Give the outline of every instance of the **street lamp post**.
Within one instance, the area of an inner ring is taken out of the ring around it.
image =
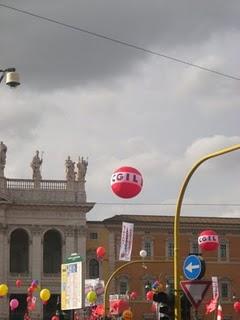
[[[15,68],[8,68],[6,69],[0,69],[0,74],[1,72],[0,79],[0,84],[5,76],[5,81],[7,85],[14,88],[20,85],[20,78],[18,73],[17,73]]]
[[[215,152],[207,155],[198,160],[193,166],[186,176],[180,190],[177,202],[174,223],[174,299],[174,308],[175,320],[181,320],[181,311],[180,288],[180,264],[181,260],[180,253],[180,240],[179,242],[180,237],[179,233],[180,225],[180,216],[183,199],[187,186],[192,176],[199,166],[204,162],[212,158],[228,153],[235,151],[240,149],[240,144],[238,144]]]
[[[131,265],[136,264],[141,264],[144,266],[145,264],[164,263],[170,263],[166,260],[133,260],[122,265],[115,270],[110,276],[106,283],[104,291],[104,315],[107,316],[108,311],[109,307],[108,296],[109,287],[112,280],[120,271]],[[141,255],[142,258],[146,258],[145,257]]]

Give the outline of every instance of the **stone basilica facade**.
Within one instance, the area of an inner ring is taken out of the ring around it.
[[[33,280],[38,280],[40,288],[48,288],[51,293],[51,299],[47,305],[43,305],[38,297],[36,308],[31,314],[31,320],[48,319],[56,307],[56,302],[61,290],[60,285],[60,271],[61,263],[74,252],[84,256],[86,251],[86,213],[92,209],[95,203],[87,203],[85,187],[85,178],[88,162],[84,158],[79,158],[76,164],[69,157],[65,162],[66,180],[43,180],[41,174],[42,159],[37,151],[31,162],[32,174],[32,179],[10,179],[5,176],[4,171],[6,164],[7,146],[1,141],[0,146],[0,255],[1,259],[0,272],[0,284],[7,284],[9,290],[7,295],[0,299],[0,320],[15,319],[22,319],[26,308],[27,289]],[[18,311],[14,312],[9,309],[9,302],[11,298],[16,298],[20,301]],[[23,284],[19,287],[16,286],[16,279],[21,279]],[[84,266],[84,273],[87,268]]]

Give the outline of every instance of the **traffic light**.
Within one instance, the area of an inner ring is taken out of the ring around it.
[[[158,293],[154,293],[153,297],[153,301],[158,303],[159,312],[159,316],[161,320],[168,320],[170,319],[169,314],[169,300],[168,295],[164,292],[156,292]]]
[[[181,315],[182,319],[186,320],[190,320],[191,318],[191,304],[185,294],[184,292],[181,296]]]
[[[191,304],[186,296],[184,292],[181,292],[181,319],[186,320],[190,320],[191,318]],[[167,319],[174,319],[174,297],[173,290],[169,287],[171,286],[167,286],[167,290],[166,290],[168,298],[169,312],[169,318]]]

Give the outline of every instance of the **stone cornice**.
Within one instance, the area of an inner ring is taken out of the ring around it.
[[[9,208],[14,209],[24,208],[24,210],[29,209],[29,210],[45,208],[44,209],[48,208],[51,209],[60,209],[67,208],[65,209],[72,211],[70,210],[82,209],[82,211],[86,213],[87,212],[91,210],[94,206],[95,204],[94,202],[78,203],[31,203],[15,203],[17,202],[11,203],[5,203],[4,201],[4,205],[9,209]],[[1,206],[1,202],[0,204]]]

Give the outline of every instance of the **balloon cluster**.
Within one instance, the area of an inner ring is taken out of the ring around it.
[[[152,283],[154,284],[147,284],[145,287],[146,290],[147,288],[146,299],[146,300],[151,301],[153,300],[153,297],[155,293],[158,293],[164,289],[162,288],[164,288],[162,283],[157,280],[156,281]]]
[[[36,280],[32,280],[31,284],[30,285],[27,289],[27,299],[26,297],[27,304],[27,308],[28,312],[30,312],[34,310],[36,306],[36,297],[32,294],[37,290],[38,286],[38,281]]]
[[[39,285],[38,280],[32,280],[31,284],[27,287],[27,296],[26,300],[27,304],[27,308],[23,319],[26,320],[31,320],[29,313],[30,312],[34,310],[35,310],[37,298],[34,294],[37,289],[39,289]],[[49,290],[45,288],[40,291],[40,297],[43,303],[46,304],[50,298],[51,294]],[[19,306],[19,300],[15,298],[12,298],[9,302],[9,306],[11,311],[12,311],[16,310]],[[5,284],[0,284],[0,297],[5,297],[8,293],[8,286]],[[21,279],[17,279],[15,282],[16,287],[19,288],[23,285],[23,281]],[[59,317],[56,318],[51,320],[59,320]]]

